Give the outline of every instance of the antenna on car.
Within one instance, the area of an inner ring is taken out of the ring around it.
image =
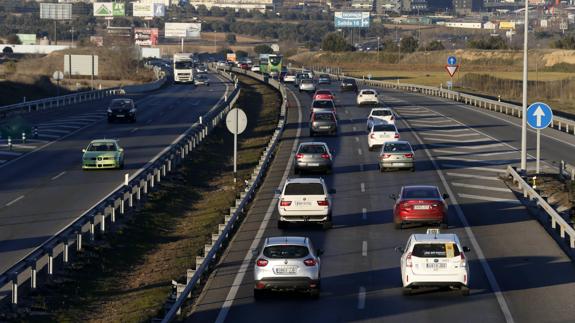
[[[440,233],[440,229],[436,228],[430,228],[432,229],[427,229],[427,230],[426,234],[431,235],[435,235],[436,240],[437,239],[437,235],[441,234]]]

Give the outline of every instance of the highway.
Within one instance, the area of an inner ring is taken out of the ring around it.
[[[336,152],[333,175],[324,176],[330,188],[335,188],[333,212],[333,228],[327,231],[308,226],[292,226],[284,230],[277,229],[277,197],[274,192],[288,176],[293,176],[293,151],[299,141],[308,141],[307,116],[311,98],[308,94],[291,94],[288,121],[280,149],[251,209],[187,318],[187,322],[347,322],[352,321],[395,322],[565,322],[573,320],[575,292],[575,267],[559,246],[538,222],[532,218],[510,189],[498,178],[507,165],[517,165],[519,161],[520,134],[519,119],[417,94],[379,90],[385,105],[393,108],[401,116],[397,123],[402,139],[410,141],[416,149],[416,172],[400,171],[380,173],[377,168],[377,152],[368,151],[365,123],[369,108],[356,108],[354,93],[339,93],[335,83],[330,88],[336,91],[340,128],[339,137],[313,138],[314,142],[322,139]],[[457,291],[424,291],[411,296],[402,296],[399,262],[400,254],[393,249],[404,245],[411,234],[425,232],[425,227],[410,227],[400,231],[393,228],[392,213],[393,202],[388,196],[399,191],[401,185],[432,184],[449,194],[449,232],[457,233],[463,244],[472,249],[466,255],[469,261],[471,296],[462,298]],[[295,295],[280,295],[256,302],[253,297],[253,249],[261,246],[262,238],[279,235],[309,236],[317,247],[325,250],[322,260],[321,298],[314,300]],[[563,159],[573,164],[574,137],[552,130],[544,130],[542,138],[542,155],[549,162]],[[530,154],[535,146],[534,132],[529,131]]]
[[[232,90],[233,86],[214,75],[210,75],[211,87],[195,87],[191,85],[171,85],[150,93],[133,96],[138,106],[136,123],[107,123],[105,113],[109,99],[85,103],[55,111],[23,115],[28,123],[39,127],[39,140],[31,142],[30,152],[15,156],[0,165],[0,253],[0,273],[4,271],[100,201],[123,182],[125,173],[133,175],[173,142],[204,114]],[[82,151],[92,139],[118,138],[125,151],[125,170],[84,171],[81,168]]]

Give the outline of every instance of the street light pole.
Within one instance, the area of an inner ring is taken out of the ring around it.
[[[528,30],[529,26],[528,13],[528,5],[529,1],[525,0],[524,29],[524,39],[523,62],[523,83],[522,118],[521,141],[521,171],[526,171],[527,169],[526,163],[527,151],[527,118],[526,114],[527,108],[527,99],[528,65],[528,57],[527,53],[528,47]]]
[[[379,64],[379,60],[380,44],[380,38],[378,35],[377,40],[377,61]]]

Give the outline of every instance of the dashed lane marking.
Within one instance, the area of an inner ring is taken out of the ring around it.
[[[505,199],[492,197],[475,195],[458,193],[458,196],[465,198],[479,200],[493,202],[506,203],[518,205],[522,205],[522,202],[519,201],[515,199]]]
[[[512,192],[510,189],[506,188],[500,188],[487,186],[481,185],[476,185],[461,183],[456,182],[452,182],[451,185],[458,187],[470,188],[475,189],[487,190],[491,191],[504,192]]]
[[[484,180],[489,180],[498,181],[501,180],[497,177],[481,176],[477,175],[465,174],[455,173],[447,172],[446,174],[449,176],[466,178],[470,178]]]
[[[359,288],[358,299],[357,309],[363,310],[365,308],[366,294],[366,290],[363,286]]]
[[[7,203],[6,206],[10,206],[23,199],[24,197],[24,195],[22,195],[17,198]]]
[[[467,170],[473,170],[489,172],[502,173],[506,173],[506,170],[502,169],[498,169],[483,167],[467,167],[460,165],[455,164],[441,163],[442,166],[452,168],[461,168]]]

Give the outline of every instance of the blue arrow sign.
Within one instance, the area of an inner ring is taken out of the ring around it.
[[[535,129],[543,129],[549,126],[553,119],[553,115],[552,110],[547,104],[541,102],[537,102],[530,105],[527,110],[527,122],[529,126]]]
[[[456,65],[457,61],[455,56],[449,56],[447,60],[447,64],[450,65]]]

